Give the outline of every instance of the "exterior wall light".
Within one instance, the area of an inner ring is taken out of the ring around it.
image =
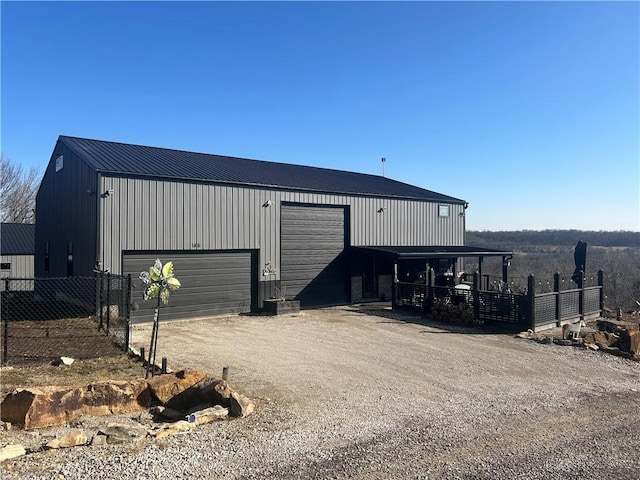
[[[268,200],[264,203],[263,203],[262,207],[268,207],[272,205],[273,205],[273,201],[272,200]]]

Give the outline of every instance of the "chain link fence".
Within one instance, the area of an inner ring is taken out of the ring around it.
[[[129,313],[131,282],[130,277],[101,273],[97,277],[35,278],[3,278],[0,294],[0,356],[3,364],[13,364],[29,362],[40,363],[54,360],[63,356],[78,359],[96,358],[121,354],[129,348]]]

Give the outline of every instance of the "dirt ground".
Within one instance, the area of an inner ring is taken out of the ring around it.
[[[160,323],[158,357],[167,356],[169,367],[201,369],[216,377],[228,365],[232,387],[257,401],[258,411],[251,417],[202,430],[201,444],[190,444],[190,449],[201,453],[181,459],[181,466],[158,464],[178,475],[198,470],[203,478],[488,478],[638,478],[640,439],[640,363],[584,349],[537,343],[494,331],[448,326],[390,310],[385,305],[374,304],[308,311],[286,316],[231,316]],[[151,325],[137,325],[132,330],[132,346],[148,348]],[[171,458],[132,458],[130,462],[171,462]],[[179,450],[181,439],[172,439],[172,446]]]

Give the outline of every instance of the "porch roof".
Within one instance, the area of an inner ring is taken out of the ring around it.
[[[351,250],[359,251],[392,257],[398,259],[419,259],[440,258],[463,257],[498,256],[512,256],[514,251],[504,250],[498,250],[479,247],[467,246],[354,246]]]

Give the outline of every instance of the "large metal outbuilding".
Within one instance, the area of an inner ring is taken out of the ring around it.
[[[442,255],[442,248],[464,246],[466,201],[375,175],[95,140],[60,135],[38,192],[36,210],[36,276],[91,275],[100,270],[137,276],[157,258],[164,262],[172,259],[182,287],[163,311],[163,318],[181,318],[233,312],[255,312],[261,308],[264,300],[282,295],[300,300],[302,308],[343,304],[367,299],[390,298],[395,265],[388,255],[380,255],[374,247],[441,247],[430,264],[439,270],[450,268],[460,256],[453,250],[450,256]],[[133,291],[137,303],[144,308],[139,287]]]
[[[35,225],[31,224],[11,223],[0,223],[0,279],[31,279],[34,275],[34,254],[35,232]],[[10,288],[16,289],[22,289],[27,288],[27,282],[15,282]],[[6,282],[2,281],[0,284],[0,290],[6,290]]]

